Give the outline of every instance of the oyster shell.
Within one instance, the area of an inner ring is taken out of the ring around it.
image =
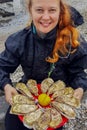
[[[36,103],[34,101],[28,98],[28,97],[21,94],[16,94],[18,95],[14,95],[12,98],[13,104],[17,103],[20,104],[27,104],[34,105]]]
[[[54,82],[53,79],[49,78],[44,79],[41,83],[41,91],[42,93],[46,93],[50,87]]]
[[[65,86],[66,86],[64,82],[60,80],[59,80],[55,82],[54,82],[49,89],[47,94],[49,95],[55,93],[53,92],[59,91],[65,88]]]
[[[50,116],[50,108],[46,108],[44,112],[38,120],[37,123],[39,128],[46,129],[47,128],[49,124],[51,119]]]
[[[51,103],[52,106],[58,110],[61,114],[70,119],[74,119],[76,115],[74,110],[72,110],[74,109],[70,107],[70,106],[63,103],[60,103],[55,101]]]
[[[58,97],[63,97],[65,94],[65,97],[71,98],[72,97],[74,93],[74,89],[70,87],[67,87],[61,90],[58,90],[53,93],[52,98],[54,99]]]
[[[74,97],[67,97],[66,95],[62,95],[64,96],[58,97],[56,98],[55,101],[64,103],[76,108],[79,107],[80,107],[80,100],[79,100]]]
[[[51,108],[51,120],[49,126],[52,128],[56,128],[62,121],[62,117],[60,113],[54,108]]]
[[[43,113],[41,109],[40,108],[38,109],[37,110],[26,115],[24,117],[23,121],[24,125],[26,125],[30,127],[33,127],[33,125],[40,117],[42,113]]]
[[[70,87],[66,87],[64,90],[64,95],[69,96],[67,97],[72,97],[74,93],[74,89]]]
[[[35,111],[38,107],[36,105],[22,104],[13,104],[10,111],[11,114],[22,115]]]
[[[28,88],[30,92],[36,96],[38,96],[38,91],[37,84],[36,80],[30,79],[29,79],[27,83]]]
[[[33,126],[33,129],[36,130],[47,130],[47,126],[46,128],[42,128],[39,126],[37,122],[35,122]]]
[[[64,93],[64,89],[57,91],[52,94],[52,99],[54,99],[58,97],[62,97]]]
[[[33,95],[32,95],[27,87],[24,83],[17,83],[16,86],[16,88],[18,91],[26,96],[27,96],[31,99],[34,99]]]

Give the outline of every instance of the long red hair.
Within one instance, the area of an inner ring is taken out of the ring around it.
[[[56,35],[56,40],[52,53],[50,58],[50,56],[46,58],[46,61],[52,63],[54,63],[58,61],[59,60],[59,56],[58,51],[59,51],[64,55],[66,55],[67,51],[68,53],[67,46],[69,44],[69,42],[74,49],[75,49],[79,46],[78,37],[79,35],[77,30],[73,25],[73,21],[71,19],[71,15],[69,9],[69,8],[66,4],[61,1],[63,0],[60,0],[60,14],[58,26],[57,37]]]

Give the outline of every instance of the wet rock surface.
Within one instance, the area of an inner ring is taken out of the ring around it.
[[[20,30],[26,26],[28,22],[29,17],[28,14],[24,13],[20,13],[20,14],[16,16],[6,17],[4,21],[3,22],[3,18],[2,21],[0,23],[0,52],[3,51],[4,47],[4,43],[8,36],[13,33],[19,30]],[[66,124],[65,125],[63,129],[66,130],[87,130],[87,90],[84,94],[81,107],[77,110],[77,116],[75,120],[68,120],[70,121]],[[84,18],[85,23],[78,28],[81,32],[81,33],[85,38],[87,41],[87,8],[86,10],[87,6],[87,0],[82,0],[84,1],[78,0],[80,1],[72,0],[67,0],[72,6],[76,7],[76,9],[80,11]],[[4,120],[5,116],[8,106],[8,104],[6,103],[4,94],[1,90],[0,93],[0,130],[5,130],[4,125]],[[11,78],[13,82],[17,82],[22,78],[20,77],[24,74],[23,73],[20,66],[19,66],[15,72],[15,73],[11,75]]]
[[[8,106],[8,105],[5,100],[5,96],[3,95],[1,96],[0,97],[0,130],[5,130],[4,126],[4,122],[5,116]],[[0,93],[1,93],[1,92],[0,91]]]
[[[80,108],[79,107],[76,111],[76,115],[77,113],[76,119],[70,120],[69,121],[66,125],[65,123],[64,130],[87,130],[87,90],[84,94]]]

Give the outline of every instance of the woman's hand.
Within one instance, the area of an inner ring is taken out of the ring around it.
[[[4,87],[5,97],[6,101],[11,105],[12,105],[12,96],[17,94],[17,93],[16,89],[9,84],[8,84]]]
[[[83,89],[81,88],[77,88],[76,90],[75,88],[74,97],[80,100],[82,99],[83,95]]]

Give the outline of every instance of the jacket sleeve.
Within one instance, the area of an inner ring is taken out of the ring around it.
[[[12,37],[14,36],[10,36],[7,40],[5,44],[5,49],[0,55],[0,89],[4,90],[3,89],[6,84],[12,84],[10,77],[10,73],[13,73],[18,66],[19,65],[18,48],[17,41],[14,41],[16,40]]]
[[[70,86],[71,86],[75,89],[79,87],[84,88],[82,89],[87,90],[87,43],[85,43],[83,48],[83,46],[81,46],[79,47],[73,59],[73,61],[72,59],[68,67],[68,72],[69,82]]]

